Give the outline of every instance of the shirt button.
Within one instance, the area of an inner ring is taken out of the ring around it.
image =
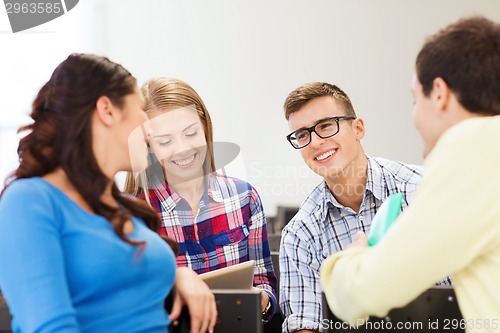
[[[201,258],[201,262],[205,263],[206,261],[206,259],[205,258]]]
[[[371,206],[372,208],[376,206],[376,204],[375,203],[371,203]]]
[[[363,222],[362,221],[364,220],[363,216],[359,216],[359,221]]]
[[[234,243],[234,239],[232,237],[230,240],[231,243]]]
[[[202,235],[202,231],[200,230],[196,233],[198,233],[198,235]]]

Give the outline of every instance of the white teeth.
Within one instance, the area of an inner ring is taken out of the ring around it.
[[[316,160],[320,161],[325,159],[329,157],[334,154],[334,150],[332,150],[327,152],[326,152],[316,157]]]
[[[182,160],[177,160],[171,161],[175,164],[181,166],[185,166],[193,162],[195,155],[194,155],[190,157]]]

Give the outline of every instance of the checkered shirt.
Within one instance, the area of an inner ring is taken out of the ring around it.
[[[422,168],[418,166],[405,164],[380,158],[368,158],[368,167],[365,193],[358,213],[348,207],[344,207],[337,201],[328,188],[325,181],[319,184],[303,202],[299,211],[283,230],[280,248],[280,306],[286,318],[283,324],[283,332],[293,332],[300,329],[308,329],[322,331],[322,292],[320,284],[320,266],[323,260],[336,252],[346,248],[354,239],[354,235],[359,231],[368,232],[373,218],[377,210],[388,196],[399,192],[404,194],[402,209],[406,208],[412,197],[422,176]],[[438,284],[451,284],[450,279],[445,279]]]
[[[266,319],[272,315],[277,306],[276,290],[277,286],[277,280],[272,264],[267,233],[266,221],[261,200],[256,190],[248,182],[214,173],[206,177],[206,188],[200,202],[197,214],[195,214],[186,200],[181,197],[170,187],[164,183],[149,191],[151,205],[159,214],[162,222],[159,233],[170,237],[176,240],[179,246],[179,253],[177,257],[177,265],[189,267],[198,273],[204,273],[250,260],[255,260],[254,286],[266,291],[270,297],[272,305],[269,315]]]

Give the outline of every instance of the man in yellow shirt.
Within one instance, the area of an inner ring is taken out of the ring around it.
[[[352,248],[338,253],[325,260],[321,267],[321,283],[331,309],[340,319],[353,323],[370,315],[384,317],[392,308],[405,306],[437,281],[448,275],[453,277],[458,303],[465,320],[467,332],[500,332],[500,215],[500,68],[500,25],[483,17],[472,17],[453,23],[427,40],[416,59],[416,72],[412,90],[415,101],[413,121],[424,142],[425,174],[411,204],[401,215],[381,241],[373,247],[366,247],[366,238],[361,237]]]

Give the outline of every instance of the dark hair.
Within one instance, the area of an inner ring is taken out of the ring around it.
[[[352,116],[356,117],[356,114],[349,98],[345,92],[338,87],[332,84],[321,82],[314,82],[312,83],[304,84],[290,93],[284,103],[285,118],[288,120],[290,115],[300,109],[311,100],[326,96],[331,96],[342,105],[347,116]]]
[[[416,59],[416,71],[419,82],[422,84],[424,96],[428,96],[432,90],[434,79],[441,77],[456,95],[460,104],[470,112],[487,115],[500,115],[500,25],[483,17],[477,16],[459,20],[440,31],[427,39]]]
[[[20,165],[6,181],[6,186],[16,179],[43,176],[61,167],[71,183],[96,214],[100,215],[109,220],[119,238],[130,244],[144,246],[144,242],[130,240],[125,236],[123,228],[125,222],[131,218],[131,214],[142,218],[148,227],[156,232],[159,226],[159,217],[148,205],[141,201],[121,193],[114,182],[112,186],[112,196],[125,209],[115,208],[101,201],[101,197],[110,181],[103,173],[97,163],[92,148],[91,120],[98,99],[102,96],[106,96],[118,107],[124,107],[124,97],[134,92],[137,87],[136,79],[124,68],[104,57],[86,54],[72,54],[54,70],[49,81],[42,87],[33,103],[31,117],[35,121],[31,124],[20,128],[18,132],[29,131],[27,135],[20,140],[18,151]]]

